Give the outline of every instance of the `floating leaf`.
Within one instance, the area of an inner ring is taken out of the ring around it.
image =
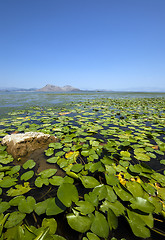
[[[138,152],[139,153],[136,153],[135,157],[137,160],[144,161],[150,161],[150,158],[147,154]]]
[[[54,154],[54,149],[52,148],[47,148],[49,149],[45,150],[45,155],[49,157],[50,156]]]
[[[9,201],[9,204],[12,206],[18,206],[19,202],[23,199],[25,199],[25,196],[24,195],[21,195],[17,196],[13,198]]]
[[[154,205],[147,200],[143,198],[139,197],[135,197],[137,198],[133,198],[130,200],[132,209],[137,209],[143,212],[148,213],[152,213],[155,209]]]
[[[109,208],[108,210],[107,217],[110,230],[111,231],[113,229],[117,229],[118,225],[118,220],[116,216],[113,211]]]
[[[107,238],[109,234],[109,226],[107,221],[104,215],[97,211],[95,211],[95,217],[91,225],[91,231],[100,237]]]
[[[80,178],[82,182],[82,184],[83,184],[85,188],[93,188],[99,185],[100,184],[94,177],[90,176],[81,176],[81,178]]]
[[[66,210],[66,208],[58,198],[49,198],[47,202],[46,215],[50,216],[59,214],[60,213],[61,213]]]
[[[25,172],[25,173],[21,175],[21,180],[27,181],[28,180],[33,177],[34,173],[33,171],[27,171],[29,172]]]
[[[29,182],[25,182],[24,185],[16,185],[14,190],[14,188],[12,188],[7,191],[7,195],[10,196],[16,196],[24,194],[31,190],[31,187],[29,186]]]
[[[81,212],[81,213],[86,215],[87,214],[92,213],[95,209],[92,203],[91,203],[87,201],[80,201],[75,204],[79,207],[75,207],[75,209]]]
[[[20,211],[14,211],[16,212],[12,212],[8,218],[5,224],[5,228],[10,228],[15,226],[21,222],[23,222],[21,221],[25,218],[26,214],[22,213],[18,212]]]
[[[54,176],[57,171],[57,169],[47,169],[45,170],[44,170],[37,175],[41,176],[42,179],[46,178],[45,179],[53,176],[53,174]]]
[[[100,240],[100,238],[98,236],[91,232],[88,232],[87,235],[88,239],[86,240]],[[83,240],[84,240],[84,239],[83,238]]]
[[[131,192],[134,197],[143,197],[144,192],[143,191],[142,187],[141,186],[138,182],[134,181],[130,181],[126,183],[126,186],[129,191],[130,192]]]
[[[69,213],[68,215],[67,213],[67,217],[66,215],[68,223],[71,228],[79,232],[84,233],[90,229],[91,223],[91,219],[87,216],[83,216],[75,215],[71,213]]]
[[[7,202],[0,202],[0,214],[4,212],[8,209],[10,208],[10,204]]]
[[[127,219],[133,232],[135,236],[143,238],[147,238],[150,237],[150,232],[148,228],[144,226],[146,225],[145,224],[141,217],[140,217],[135,213],[133,211],[127,210],[128,216],[128,218]]]
[[[35,183],[36,187],[40,188],[44,185],[49,185],[49,181],[48,178],[45,178],[37,177],[35,181]]]
[[[31,159],[29,160],[28,160],[23,164],[23,168],[25,169],[29,169],[27,168],[31,169],[36,165],[35,161]]]
[[[7,176],[8,177],[4,177],[3,180],[0,181],[0,187],[4,188],[8,188],[15,185],[17,180],[16,178],[12,178]]]
[[[51,234],[55,234],[57,227],[57,223],[55,219],[53,218],[44,218],[42,222],[42,227],[49,227],[49,233]]]
[[[34,198],[32,196],[28,196],[27,199],[21,199],[18,205],[18,210],[23,213],[28,213],[28,214],[32,212],[33,212],[34,208],[36,203]]]
[[[64,181],[64,179],[60,176],[53,176],[53,177],[49,179],[50,184],[54,185],[55,186],[60,186]]]
[[[57,195],[59,199],[66,207],[70,207],[72,203],[72,201],[75,202],[79,201],[78,200],[78,192],[76,187],[75,186],[75,185],[68,183],[64,183],[58,188]]]

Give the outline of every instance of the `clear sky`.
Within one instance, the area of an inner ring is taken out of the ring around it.
[[[0,0],[0,87],[8,87],[41,88],[47,84],[51,84],[60,86],[69,85],[83,89],[107,89],[112,90],[148,88],[165,89],[165,0]]]

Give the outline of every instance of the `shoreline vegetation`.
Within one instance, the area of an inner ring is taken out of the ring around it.
[[[55,143],[50,143],[48,148],[42,152],[42,162],[48,164],[48,168],[38,172],[38,165],[35,157],[22,163],[20,159],[15,159],[7,153],[5,146],[0,145],[0,239],[16,240],[40,240],[52,239],[61,240],[119,240],[146,239],[151,240],[164,239],[165,235],[164,229],[165,217],[165,94],[155,93],[126,93],[81,93],[56,94],[50,93],[39,93],[31,94],[29,100],[29,94],[8,94],[0,100],[1,109],[0,124],[0,141],[6,134],[29,132],[43,132],[57,137],[59,141]],[[10,104],[11,108],[6,106]]]

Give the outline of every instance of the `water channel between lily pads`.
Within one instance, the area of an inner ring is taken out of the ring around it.
[[[59,140],[57,143],[51,143],[47,148],[36,150],[30,155],[15,161],[8,155],[2,145],[0,151],[1,176],[0,185],[2,202],[0,204],[0,214],[11,214],[4,226],[4,237],[12,231],[10,220],[12,214],[19,215],[16,219],[22,230],[26,224],[30,226],[33,221],[29,221],[30,215],[34,220],[32,230],[36,236],[46,229],[45,221],[51,221],[58,226],[56,232],[48,232],[50,239],[57,239],[57,234],[62,237],[58,239],[81,239],[85,240],[98,239],[111,239],[115,236],[117,240],[124,238],[128,240],[133,239],[164,239],[165,207],[165,93],[127,93],[105,92],[83,92],[79,93],[60,94],[52,93],[0,93],[0,138],[8,134],[26,132],[42,132],[57,136]],[[30,208],[26,206],[29,201]],[[20,203],[15,199],[20,198]],[[23,218],[20,222],[18,217]],[[30,239],[34,239],[32,235]]]

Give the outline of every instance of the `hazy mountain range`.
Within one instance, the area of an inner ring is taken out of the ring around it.
[[[112,90],[104,89],[97,89],[91,90],[85,89],[87,90],[81,90],[72,86],[68,85],[62,87],[48,84],[47,85],[41,88],[31,88],[27,89],[25,88],[7,87],[0,87],[0,91],[5,92],[15,91],[18,92],[36,92],[34,91],[41,92],[71,92],[88,91],[95,91],[99,92],[106,91],[110,91],[112,92]],[[117,89],[113,90],[113,92],[165,92],[165,89],[159,88],[153,88],[147,87],[149,88],[140,87],[142,88],[138,87],[140,88],[133,88]]]

